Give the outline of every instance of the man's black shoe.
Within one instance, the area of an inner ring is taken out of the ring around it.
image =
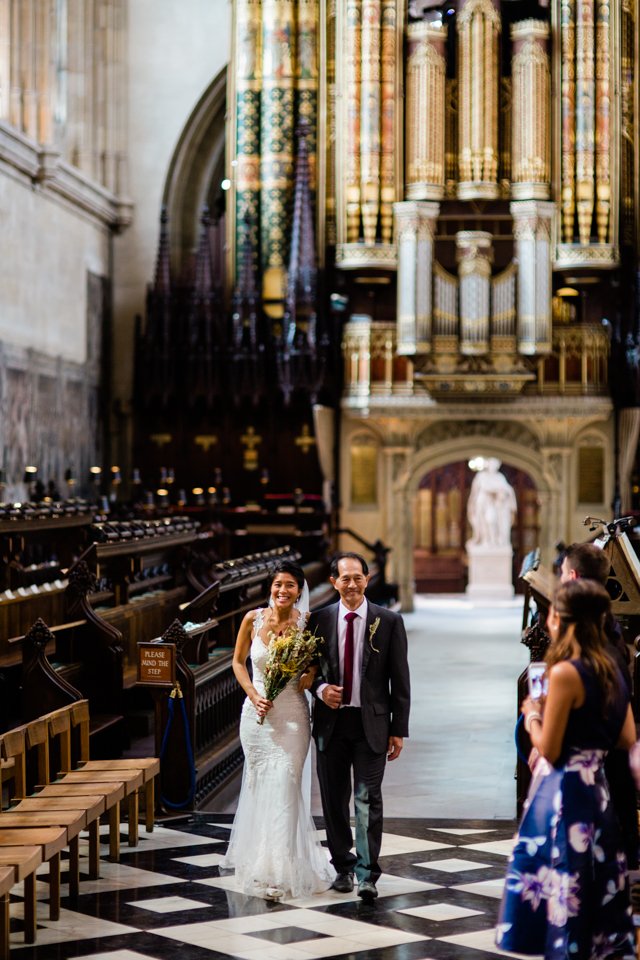
[[[378,892],[374,882],[367,880],[362,880],[358,886],[358,896],[364,900],[369,902],[375,900],[378,896]]]
[[[354,878],[353,873],[346,872],[348,873],[339,873],[333,883],[331,888],[338,892],[343,893],[349,893],[353,891],[354,887]]]

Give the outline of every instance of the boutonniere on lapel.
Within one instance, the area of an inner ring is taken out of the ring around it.
[[[380,652],[378,648],[374,645],[373,640],[376,632],[380,624],[380,618],[379,616],[369,625],[369,644],[371,649],[376,652]]]

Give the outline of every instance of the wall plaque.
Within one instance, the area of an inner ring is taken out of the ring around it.
[[[578,449],[578,502],[586,504],[601,504],[604,499],[604,448],[596,446],[583,446]]]
[[[375,505],[377,501],[377,457],[378,453],[376,444],[362,443],[353,443],[351,450],[351,505]]]
[[[138,661],[137,682],[141,684],[168,686],[175,686],[175,676],[176,648],[175,644],[158,644],[138,643]]]

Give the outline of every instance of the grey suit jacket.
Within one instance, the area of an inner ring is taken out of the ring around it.
[[[362,654],[360,693],[363,725],[366,738],[372,750],[381,754],[387,750],[389,736],[407,737],[410,703],[410,686],[407,656],[407,640],[402,616],[368,601],[368,608]],[[319,750],[323,752],[331,738],[339,711],[328,707],[315,694],[321,683],[340,685],[337,625],[339,607],[337,603],[311,614],[308,627],[324,638],[323,661],[313,684],[314,702],[313,734]],[[380,622],[372,638],[369,630],[378,617]]]

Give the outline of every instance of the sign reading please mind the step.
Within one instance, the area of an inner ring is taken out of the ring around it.
[[[146,685],[167,686],[174,686],[176,677],[175,667],[176,657],[176,644],[164,643],[160,644],[138,643],[138,660],[137,683]]]

